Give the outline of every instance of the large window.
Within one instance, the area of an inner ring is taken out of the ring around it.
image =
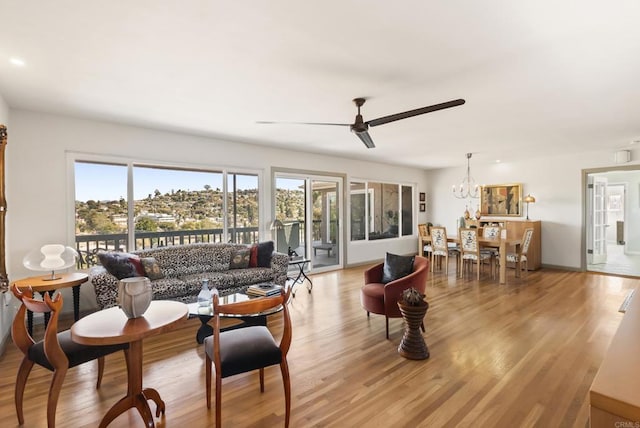
[[[363,182],[353,181],[350,185],[351,219],[351,241],[385,239],[413,235],[413,186],[375,182]]]
[[[83,257],[81,262],[88,264],[95,262],[95,252],[101,249],[130,251],[136,249],[201,242],[227,242],[252,243],[258,241],[258,176],[224,171],[208,171],[133,164],[111,164],[81,161],[75,161],[76,246]]]

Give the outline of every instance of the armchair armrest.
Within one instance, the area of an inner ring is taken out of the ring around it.
[[[380,283],[382,278],[384,262],[379,264],[375,265],[368,269],[364,271],[365,284],[372,283]]]

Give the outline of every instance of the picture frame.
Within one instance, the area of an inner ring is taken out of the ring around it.
[[[521,217],[523,212],[522,207],[522,183],[486,185],[481,187],[480,206],[480,211],[482,216],[506,216]]]
[[[426,210],[426,203],[420,203],[419,206],[419,211],[421,212],[425,212]]]
[[[419,195],[419,201],[422,202],[426,202],[426,193],[424,192],[420,192]]]

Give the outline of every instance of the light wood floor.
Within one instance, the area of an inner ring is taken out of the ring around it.
[[[479,283],[473,279],[456,280],[453,262],[447,279],[440,273],[430,274],[425,338],[432,356],[426,361],[410,361],[399,356],[396,350],[402,335],[402,321],[394,318],[390,323],[390,340],[384,340],[384,317],[372,315],[369,320],[359,304],[359,293],[364,267],[313,276],[314,288],[310,295],[301,287],[290,305],[293,323],[293,341],[289,356],[292,385],[292,427],[462,427],[585,427],[588,423],[588,390],[611,339],[623,315],[617,312],[628,291],[640,284],[637,280],[594,274],[548,270],[531,272],[526,279],[515,280],[512,271],[508,271],[508,284],[500,286],[487,277]],[[193,318],[176,331],[144,341],[144,385],[157,389],[166,403],[166,417],[156,419],[158,427],[195,428],[213,426],[214,414],[205,405],[203,348],[193,338],[200,321]],[[126,393],[126,376],[122,355],[108,356],[102,389],[94,390],[96,365],[92,363],[68,371],[57,411],[58,427],[96,427],[108,408]],[[266,369],[265,393],[260,394],[257,372],[223,379],[222,405],[223,425],[230,427],[271,427],[284,425],[284,401],[280,370],[276,367]],[[46,397],[50,375],[45,369],[34,367],[25,392],[25,427],[46,427]],[[13,399],[13,386],[20,355],[11,343],[0,360],[0,414],[2,427],[17,427]],[[131,411],[115,420],[112,427],[142,426],[138,413]],[[281,327],[275,319],[269,323],[276,333]]]

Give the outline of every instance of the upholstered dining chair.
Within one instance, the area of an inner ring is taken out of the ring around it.
[[[15,403],[19,424],[24,424],[23,405],[23,397],[27,379],[33,366],[37,364],[53,372],[53,376],[49,389],[47,404],[47,426],[51,428],[55,427],[56,409],[59,395],[66,373],[68,369],[92,360],[98,360],[98,372],[96,388],[100,387],[104,369],[104,356],[121,350],[128,351],[128,344],[97,346],[80,345],[71,340],[70,330],[58,333],[58,317],[63,305],[63,299],[59,293],[52,299],[48,293],[44,293],[44,300],[33,300],[33,292],[30,288],[22,291],[14,284],[12,288],[13,293],[22,303],[14,319],[12,326],[12,337],[15,344],[22,352],[24,356],[18,371],[15,387]],[[37,313],[50,313],[51,315],[42,341],[35,342],[29,334],[25,325],[25,317],[27,310]]]
[[[432,273],[437,260],[439,266],[442,266],[442,259],[444,259],[445,267],[445,274],[448,275],[448,269],[450,249],[448,245],[447,238],[446,227],[434,226],[431,229],[431,243],[432,247],[430,267]]]
[[[478,230],[475,228],[461,228],[459,231],[461,258],[462,267],[461,270],[461,276],[464,275],[464,271],[470,268],[475,261],[478,265],[477,270],[477,279],[480,280],[480,269],[484,260],[491,260],[491,255],[481,251],[478,242]],[[491,266],[491,272],[493,276],[493,266]]]
[[[516,276],[519,276],[519,272],[525,271],[525,275],[528,275],[528,270],[527,255],[530,245],[534,231],[534,228],[527,228],[524,232],[518,252],[508,252],[506,255],[506,261],[509,263],[516,263]]]
[[[213,320],[213,335],[206,338],[204,342],[206,358],[206,396],[207,408],[211,408],[211,392],[212,362],[215,368],[215,375],[216,427],[221,427],[221,394],[222,378],[259,369],[260,391],[264,393],[264,368],[273,365],[280,365],[283,380],[285,396],[285,427],[289,427],[291,400],[290,376],[286,357],[291,343],[292,333],[292,327],[287,303],[291,292],[291,286],[286,291],[282,290],[281,295],[272,297],[257,298],[235,303],[225,304],[220,304],[217,293],[213,298],[214,315]],[[282,314],[284,327],[280,343],[276,344],[274,337],[266,326],[251,326],[220,332],[220,314],[254,315],[282,305]]]
[[[482,236],[486,239],[497,240],[501,239],[502,232],[502,228],[498,226],[484,226],[482,229]],[[491,257],[496,258],[499,254],[499,250],[496,248],[482,248],[481,251],[486,253],[490,255]]]
[[[429,258],[431,257],[432,248],[431,241],[429,226],[426,224],[418,224],[418,241],[419,239],[418,248],[418,255],[423,255]]]
[[[361,289],[361,305],[367,312],[367,317],[371,313],[373,313],[385,316],[386,331],[386,338],[389,339],[389,318],[402,318],[397,302],[401,296],[403,291],[412,287],[425,294],[426,283],[429,269],[429,261],[426,257],[415,256],[412,272],[406,276],[400,278],[386,283],[382,283],[383,275],[384,263],[378,264],[364,271],[365,283]]]

